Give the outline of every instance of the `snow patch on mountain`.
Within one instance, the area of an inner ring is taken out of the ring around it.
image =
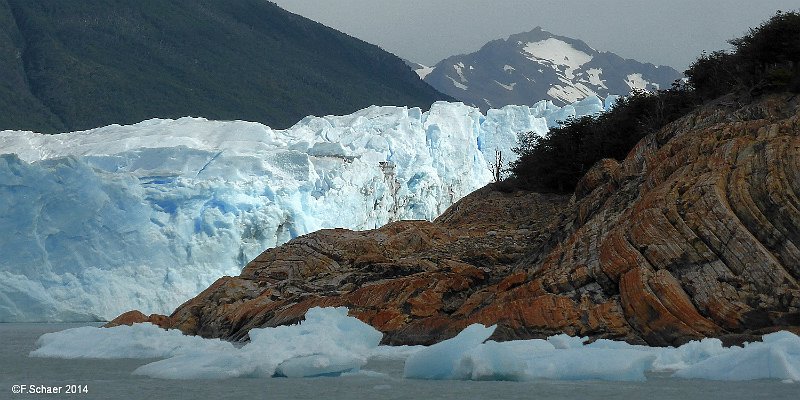
[[[435,68],[436,67],[432,67],[424,66],[424,65],[414,71],[419,75],[420,79],[424,80],[426,76],[430,74]]]
[[[496,83],[507,90],[511,91],[514,90],[514,86],[518,83],[514,82],[513,82],[507,85],[499,82],[495,81]]]
[[[650,86],[652,82],[649,82],[643,78],[642,74],[638,73],[632,74],[627,75],[626,84],[633,90],[646,90],[649,84]],[[659,88],[659,84],[653,84],[657,90]]]
[[[607,87],[601,78],[602,70],[601,68],[592,68],[587,70],[588,79],[588,83],[595,86],[607,89]]]
[[[453,56],[439,62],[433,70],[425,75],[425,81],[438,90],[470,105],[486,110],[512,104],[532,105],[538,99],[550,99],[557,105],[564,106],[581,99],[592,96],[604,98],[610,95],[626,95],[633,90],[658,90],[683,76],[672,68],[622,58],[612,53],[597,51],[582,41],[552,34],[537,27],[532,31],[489,42],[475,53]]]
[[[523,47],[523,52],[528,55],[530,60],[539,63],[543,63],[543,61],[548,61],[554,65],[566,67],[564,73],[569,80],[574,78],[574,70],[592,60],[592,56],[576,49],[570,44],[555,38],[549,38],[542,41],[533,42],[529,42]]]
[[[468,90],[469,88],[468,86],[456,81],[455,79],[449,76],[446,78],[449,78],[452,82],[453,86],[454,86],[459,89],[464,90]]]
[[[462,63],[458,63],[453,66],[453,67],[458,75],[461,82],[465,82],[467,81],[464,75],[463,68],[464,70],[464,64]]]

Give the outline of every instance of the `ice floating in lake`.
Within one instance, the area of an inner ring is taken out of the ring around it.
[[[408,378],[429,379],[459,379],[462,374],[458,369],[459,363],[468,351],[478,346],[491,336],[497,326],[485,327],[479,324],[474,324],[467,327],[455,337],[436,344],[410,355],[405,364],[404,371],[404,376]]]
[[[239,349],[228,342],[185,335],[175,329],[167,331],[150,324],[139,324],[109,328],[84,327],[43,335],[37,344],[41,347],[32,352],[30,356],[65,358],[167,358],[139,367],[133,374],[169,379],[217,379],[241,376],[265,377],[276,376],[299,377],[330,375],[356,371],[365,363],[382,338],[382,333],[357,319],[347,316],[347,308],[311,308],[301,324],[273,328],[253,329],[249,332],[251,341]]]
[[[763,336],[763,342],[749,343],[742,347],[724,348],[718,339],[707,339],[691,342],[677,348],[661,348],[642,346],[607,340],[584,344],[585,339],[559,335],[543,340],[539,339],[502,342],[487,341],[496,328],[476,324],[468,327],[455,337],[431,346],[378,347],[382,334],[359,320],[348,316],[346,308],[310,308],[304,321],[296,325],[250,330],[251,341],[239,348],[228,342],[183,335],[176,330],[167,331],[149,324],[103,328],[84,327],[43,335],[37,343],[39,347],[30,356],[66,358],[166,358],[137,368],[135,374],[168,379],[217,379],[242,376],[251,377],[285,376],[290,377],[331,376],[359,372],[369,359],[405,359],[404,377],[419,379],[500,380],[598,380],[629,381],[644,380],[646,372],[673,372],[673,377],[719,380],[779,379],[787,382],[800,381],[800,336],[784,331]]]
[[[123,325],[111,328],[81,327],[42,335],[36,343],[38,348],[29,354],[34,357],[75,359],[80,358],[110,359],[129,358],[164,358],[197,351],[212,352],[228,352],[236,350],[232,343],[216,339],[205,339],[198,336],[188,336],[177,330],[166,330],[149,323],[128,326]]]
[[[727,380],[780,379],[786,382],[791,381],[796,382],[800,381],[800,338],[792,333],[784,331],[763,336],[763,342],[748,343],[742,348],[729,348],[715,356],[706,358],[677,371],[674,376],[684,378]]]
[[[425,114],[416,108],[373,106],[347,116],[308,117],[287,130],[274,130],[258,123],[209,121],[199,118],[155,119],[128,126],[115,125],[86,131],[54,135],[7,131],[0,133],[0,233],[0,322],[47,321],[80,321],[110,319],[127,310],[138,309],[146,313],[167,313],[223,275],[237,275],[244,264],[266,249],[321,228],[371,229],[397,219],[433,219],[458,199],[489,182],[496,149],[510,162],[519,132],[543,133],[558,119],[603,110],[603,103],[595,98],[562,109],[544,101],[532,107],[510,106],[484,114],[460,103],[436,103]]]
[[[455,337],[412,354],[406,361],[404,372],[405,378],[430,379],[513,380],[554,379],[574,380],[591,379],[616,380],[645,380],[644,373],[656,357],[650,353],[628,349],[585,349],[579,338],[570,338],[565,335],[554,337],[552,341],[538,340],[524,340],[504,342],[486,341],[494,331],[494,326],[487,328],[479,324],[472,324]]]
[[[691,342],[677,348],[656,348],[606,340],[600,340],[587,345],[583,343],[585,339],[560,335],[544,340],[525,340],[504,342],[484,341],[494,330],[473,324],[456,337],[424,349],[410,356],[406,362],[404,374],[408,378],[437,379],[514,380],[555,379],[560,380],[606,380],[621,381],[644,380],[647,371],[674,371],[673,377],[721,380],[778,379],[785,381],[800,381],[800,336],[785,331],[763,336],[763,342],[749,343],[742,347],[724,348],[718,338]]]

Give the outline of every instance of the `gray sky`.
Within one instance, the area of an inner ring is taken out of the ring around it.
[[[379,46],[399,56],[424,64],[431,65],[451,55],[475,51],[488,41],[541,26],[552,33],[580,39],[599,51],[612,51],[623,57],[672,66],[683,72],[702,50],[710,51],[729,48],[725,40],[740,36],[772,15],[779,9],[786,11],[800,8],[799,0],[660,0],[389,0],[271,0],[284,8]]]

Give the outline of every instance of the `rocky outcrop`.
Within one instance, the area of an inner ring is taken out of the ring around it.
[[[123,325],[132,325],[136,323],[151,323],[166,329],[170,328],[173,324],[169,317],[158,314],[152,314],[148,316],[137,310],[131,310],[120,315],[104,325],[104,327],[113,327]]]
[[[543,286],[546,293],[589,298],[594,305],[608,298],[627,323],[626,332],[652,345],[678,344],[693,338],[712,335],[739,341],[743,334],[758,334],[764,331],[800,326],[800,268],[800,219],[798,199],[800,164],[800,110],[796,97],[774,96],[743,106],[720,101],[700,109],[641,141],[622,163],[600,162],[579,183],[573,207],[559,218],[560,233],[545,247],[536,248],[520,266],[526,270],[527,285]],[[575,284],[564,286],[566,278],[583,277]],[[590,329],[582,334],[596,335],[605,333]]]
[[[535,241],[547,224],[569,201],[564,196],[529,193],[504,193],[484,188],[454,205],[435,222],[419,221],[394,222],[376,230],[356,232],[342,229],[324,230],[297,238],[282,246],[266,251],[247,265],[240,276],[221,278],[198,296],[178,308],[171,317],[174,326],[188,333],[237,340],[246,339],[249,328],[280,325],[299,321],[308,308],[315,306],[348,306],[352,314],[386,333],[385,343],[431,343],[453,336],[470,322],[460,311],[468,297],[479,289],[499,284],[513,273],[516,263],[525,257],[529,244]]]
[[[325,230],[304,236],[260,255],[237,277],[224,277],[169,316],[170,325],[192,334],[244,341],[250,328],[297,322],[310,306],[348,305],[352,314],[384,332],[384,342],[394,344],[431,343],[450,337],[470,323],[499,324],[494,339],[542,337],[560,332],[655,345],[676,345],[698,337],[715,336],[734,343],[777,329],[800,330],[800,112],[800,99],[781,94],[742,106],[730,99],[707,105],[641,141],[623,162],[608,160],[599,163],[581,180],[572,199],[534,193],[502,193],[489,186],[459,201],[434,222],[410,221],[396,222],[372,231]]]

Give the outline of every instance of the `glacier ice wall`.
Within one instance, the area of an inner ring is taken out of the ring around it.
[[[460,103],[437,103],[425,114],[416,108],[373,106],[346,116],[307,117],[288,130],[274,130],[258,123],[210,121],[201,118],[155,119],[128,126],[115,125],[85,131],[51,135],[14,131],[0,133],[0,321],[79,321],[108,319],[133,308],[148,313],[167,313],[223,275],[237,275],[243,266],[262,251],[309,232],[325,228],[371,229],[396,219],[433,219],[459,198],[488,183],[492,177],[488,162],[499,149],[510,160],[518,132],[534,131],[542,135],[558,120],[603,110],[603,102],[594,98],[561,108],[544,101],[532,107],[510,106],[484,114]]]

